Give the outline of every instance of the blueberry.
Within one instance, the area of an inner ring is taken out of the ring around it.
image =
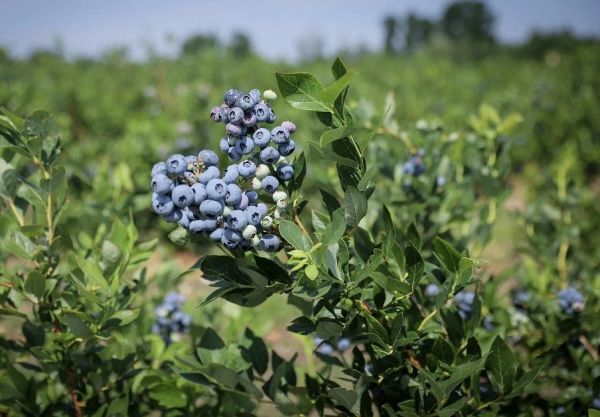
[[[417,177],[425,173],[426,168],[422,161],[421,155],[417,155],[410,158],[403,166],[403,173]]]
[[[166,164],[167,172],[172,175],[179,175],[184,173],[187,169],[187,163],[184,156],[179,154],[176,154],[171,156],[167,159]]]
[[[234,161],[238,161],[241,159],[242,155],[242,154],[237,151],[236,147],[231,147],[228,152],[228,155],[230,159]]]
[[[289,121],[285,121],[280,125],[290,133],[288,134],[292,134],[295,133],[296,129],[296,127],[294,123]]]
[[[158,174],[167,174],[167,168],[165,162],[159,162],[155,164],[152,169],[151,174],[152,177],[156,176]]]
[[[279,145],[278,148],[279,153],[283,156],[288,156],[292,154],[295,151],[296,145],[294,140],[290,139],[289,142]]]
[[[182,213],[180,209],[176,208],[174,208],[169,214],[163,215],[162,215],[164,219],[168,222],[178,222],[182,217]]]
[[[248,198],[249,204],[254,205],[257,203],[258,199],[258,194],[257,192],[253,190],[250,190],[245,192],[246,197]]]
[[[575,312],[582,312],[584,305],[584,298],[582,294],[576,289],[572,287],[567,288],[562,290],[557,293],[560,308],[567,314],[571,315]]]
[[[261,216],[261,218],[267,215],[268,211],[268,209],[267,205],[263,203],[259,203],[256,207]]]
[[[244,251],[248,251],[252,249],[252,245],[251,242],[245,239],[239,242],[239,249],[240,249]]]
[[[224,206],[221,202],[213,200],[207,199],[200,204],[200,212],[207,217],[213,219],[219,216],[223,211]]]
[[[267,252],[274,252],[278,250],[280,246],[281,243],[279,238],[275,235],[271,234],[265,234],[260,240],[260,241],[259,245],[261,249]]]
[[[229,121],[229,108],[226,106],[222,106],[220,109],[220,121],[224,123],[228,123]]]
[[[247,219],[247,224],[253,225],[254,226],[258,226],[265,214],[261,214],[261,210],[258,207],[254,206],[250,206],[245,209],[245,215]]]
[[[270,111],[267,119],[267,123],[271,123],[275,122],[276,118],[276,117],[275,113],[273,109],[269,109]]]
[[[224,102],[227,106],[232,107],[234,106],[238,99],[242,94],[239,90],[231,89],[226,92],[225,93],[223,98]]]
[[[249,201],[248,196],[247,198],[246,194],[242,194],[240,202],[236,205],[234,206],[236,210],[237,209],[244,210],[248,207]]]
[[[171,198],[175,205],[180,208],[188,207],[190,205],[194,202],[194,193],[189,185],[182,184],[174,188],[172,193]]]
[[[185,181],[189,184],[187,185],[192,185],[196,183],[197,183],[197,178],[193,173],[189,172],[185,172],[183,175],[185,179]]]
[[[239,176],[239,174],[238,169],[236,164],[233,164],[228,166],[223,175],[223,181],[228,184],[231,184],[236,182]]]
[[[205,171],[201,173],[199,177],[199,182],[206,185],[210,180],[219,178],[220,176],[220,172],[218,168],[214,166],[210,166],[204,170]]]
[[[237,125],[232,123],[228,123],[226,126],[226,132],[231,135],[236,136],[241,136],[243,131],[241,127]]]
[[[326,355],[331,355],[335,352],[334,347],[330,344],[326,342],[320,341],[316,350],[321,354]]]
[[[200,205],[207,197],[207,195],[205,185],[200,183],[195,183],[191,188],[194,194],[194,204],[196,205]]]
[[[286,129],[281,126],[279,126],[274,128],[271,132],[271,137],[274,143],[279,144],[283,144],[288,142],[289,140],[289,133]]]
[[[204,230],[204,220],[197,220],[190,222],[188,228],[191,233],[197,234],[201,234]]]
[[[219,159],[216,153],[211,150],[202,150],[198,155],[198,159],[208,166],[218,166],[219,162]]]
[[[221,241],[222,237],[223,237],[224,229],[222,228],[217,228],[210,233],[209,238],[213,241]]]
[[[152,204],[154,211],[158,214],[164,216],[169,215],[175,209],[174,204],[170,197],[165,195],[157,194],[153,195]]]
[[[455,299],[456,305],[457,303],[458,312],[462,319],[465,320],[471,316],[473,312],[473,305],[475,298],[475,293],[471,291],[464,290],[456,294]]]
[[[168,194],[171,190],[171,186],[172,182],[166,175],[162,174],[158,174],[152,177],[151,185],[152,191],[158,194]]]
[[[231,107],[229,110],[228,115],[229,119],[229,123],[235,125],[240,124],[243,120],[244,116],[244,112],[241,108],[237,107]]]
[[[351,339],[347,337],[343,337],[339,339],[336,344],[337,350],[341,352],[346,351],[351,345]]]
[[[248,225],[243,229],[242,234],[243,238],[249,240],[253,239],[256,235],[257,231],[257,227],[253,225]]]
[[[268,145],[271,140],[271,134],[268,130],[263,127],[262,127],[256,131],[252,136],[254,140],[254,144],[263,148]]]
[[[232,228],[229,228],[225,229],[224,234],[223,236],[228,240],[234,242],[240,242],[243,238],[243,237],[240,231],[231,229]]]
[[[266,103],[259,103],[255,105],[254,110],[257,117],[257,121],[260,122],[267,122],[269,119],[271,113],[271,109],[269,107]]]
[[[278,151],[269,145],[268,147],[264,148],[260,153],[260,157],[261,161],[268,164],[272,164],[278,161],[280,155]]]
[[[277,168],[277,174],[279,178],[280,179],[284,181],[288,181],[292,179],[294,176],[294,170],[292,166],[288,164],[284,163],[281,163]]]
[[[239,243],[234,241],[229,240],[225,235],[224,233],[221,240],[221,243],[228,249],[233,250],[231,249],[236,249],[239,245]]]
[[[254,148],[254,143],[252,139],[248,136],[243,136],[245,137],[240,137],[236,142],[236,148],[237,152],[243,155],[246,155],[251,154]]]
[[[228,205],[232,205],[234,206],[240,202],[242,198],[242,191],[241,189],[238,185],[234,184],[228,184],[227,187],[227,192],[225,196],[225,203]]]
[[[253,112],[252,114],[246,115],[243,120],[243,125],[246,127],[250,127],[255,126],[257,122],[257,118],[255,114]]]
[[[439,286],[433,283],[429,284],[428,284],[425,289],[425,295],[430,298],[436,297],[439,294],[440,290]]]
[[[227,193],[228,187],[224,181],[220,179],[211,179],[206,186],[206,191],[209,198],[213,200],[220,200],[224,199]]]
[[[255,163],[249,160],[245,160],[241,162],[240,162],[237,167],[239,174],[246,179],[253,175],[256,171],[256,167]]]
[[[240,96],[239,96],[236,102],[236,105],[240,108],[245,111],[247,111],[251,109],[256,105],[257,101],[249,94],[244,94]]]
[[[210,118],[215,122],[220,122],[221,120],[221,108],[218,106],[216,106],[211,109]]]
[[[266,176],[262,181],[262,187],[266,192],[270,193],[274,193],[277,189],[279,186],[279,182],[275,177],[271,176]]]
[[[219,144],[220,150],[225,153],[227,153],[230,147],[227,137],[223,137],[225,138],[222,138]]]
[[[247,226],[248,222],[244,211],[240,210],[235,210],[230,213],[228,223],[230,228],[237,231],[241,231]]]
[[[261,94],[259,90],[257,89],[253,89],[251,90],[250,90],[249,94],[255,102],[256,103],[258,103],[260,100],[260,96]]]
[[[445,176],[441,175],[438,175],[436,179],[436,184],[438,188],[443,188],[446,183],[446,179]]]

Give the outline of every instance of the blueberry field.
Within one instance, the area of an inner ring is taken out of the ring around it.
[[[376,416],[600,417],[600,42],[551,36],[510,47],[482,42],[429,43],[413,50],[356,51],[292,62],[267,59],[251,50],[189,40],[174,58],[151,54],[141,61],[116,48],[94,58],[70,58],[50,49],[20,57],[0,48],[0,416]]]

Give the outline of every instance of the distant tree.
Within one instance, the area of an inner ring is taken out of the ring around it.
[[[405,19],[404,30],[404,48],[408,51],[414,51],[426,45],[434,31],[435,23],[427,18],[421,17],[412,13]]]
[[[396,45],[397,31],[398,27],[398,23],[396,18],[392,16],[388,16],[383,20],[384,32],[384,49],[385,53],[390,54],[397,52]]]
[[[540,59],[545,57],[547,53],[552,51],[564,53],[573,50],[577,45],[582,44],[590,43],[590,39],[580,38],[575,35],[571,30],[566,29],[558,32],[541,32],[537,31],[533,32],[525,43],[517,49],[525,57]]]
[[[214,48],[218,46],[218,39],[214,35],[210,34],[198,34],[192,36],[185,40],[181,48],[181,55],[195,55],[200,53],[208,49]]]
[[[459,1],[449,5],[444,12],[440,22],[440,27],[444,34],[450,39],[454,41],[462,41],[484,43],[491,43],[495,40],[493,32],[493,28],[495,19],[492,13],[482,1]]]
[[[249,38],[246,34],[238,32],[233,35],[229,48],[232,54],[237,58],[242,58],[246,57],[251,54],[252,50],[252,46],[251,42]]]

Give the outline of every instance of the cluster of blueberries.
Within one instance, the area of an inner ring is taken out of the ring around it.
[[[560,307],[565,314],[572,315],[575,313],[578,313],[582,311],[584,307],[584,298],[582,294],[576,289],[572,287],[569,287],[561,290],[557,293],[558,301]]]
[[[454,300],[458,309],[458,313],[463,320],[470,318],[473,312],[473,304],[475,300],[475,292],[467,290],[463,290],[455,295]],[[440,289],[438,285],[433,283],[429,283],[425,288],[424,293],[426,297],[432,298],[436,297],[440,293]]]
[[[351,339],[347,337],[340,337],[334,345],[318,337],[314,337],[313,341],[316,347],[316,351],[321,354],[326,355],[332,355],[336,352],[343,352],[350,348],[351,344]]]
[[[424,165],[423,158],[424,154],[425,156],[425,152],[423,149],[419,149],[417,154],[413,155],[409,160],[404,163],[403,168],[403,173],[415,177],[417,177],[424,174],[426,170],[426,166]]]
[[[191,317],[187,314],[181,311],[181,307],[185,300],[182,294],[173,292],[169,292],[165,297],[162,303],[154,309],[156,320],[152,327],[152,332],[161,336],[164,341],[167,345],[178,338],[180,334],[189,332],[191,324]]]
[[[295,144],[290,135],[296,131],[296,126],[291,122],[287,121],[271,130],[258,126],[259,122],[273,123],[275,115],[266,102],[260,100],[260,92],[256,89],[247,94],[235,90],[225,92],[223,106],[212,108],[211,119],[226,123],[226,135],[221,141],[220,149],[233,161],[221,174],[218,155],[210,150],[203,150],[197,155],[184,156],[178,154],[170,156],[166,161],[155,164],[152,170],[152,204],[154,211],[170,222],[177,222],[192,233],[201,234],[231,249],[251,250],[254,246],[271,253],[279,250],[281,242],[276,233],[276,221],[286,216],[287,194],[283,189],[283,183],[294,178],[294,167],[285,160],[295,149]],[[271,208],[259,199],[274,202],[275,206]]]

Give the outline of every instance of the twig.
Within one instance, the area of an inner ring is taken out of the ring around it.
[[[581,334],[579,337],[580,342],[591,355],[593,359],[597,362],[600,360],[600,356],[598,352],[593,346],[585,335]]]
[[[73,404],[75,417],[82,417],[83,415],[79,401],[75,389],[75,383],[74,376],[70,367],[65,363],[67,378],[67,384],[71,399]],[[54,323],[54,331],[57,333],[62,333],[62,327],[60,323],[56,317]]]

